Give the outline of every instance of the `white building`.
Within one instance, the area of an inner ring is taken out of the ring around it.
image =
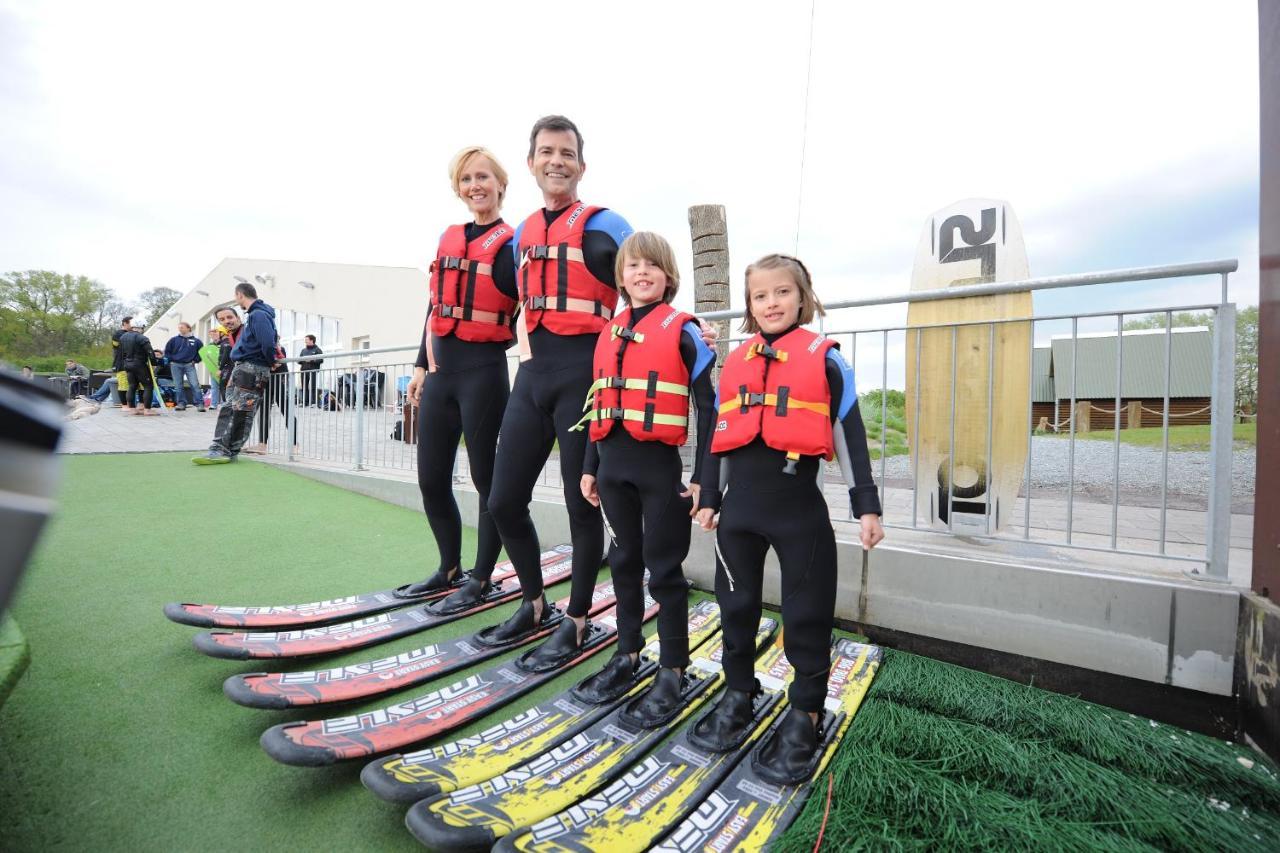
[[[416,268],[371,266],[254,259],[226,258],[216,266],[145,332],[158,349],[176,332],[179,321],[188,322],[197,336],[207,341],[210,330],[217,324],[214,314],[221,307],[234,304],[234,287],[242,281],[254,284],[259,297],[274,308],[281,342],[289,356],[297,356],[308,333],[316,336],[318,345],[327,352],[418,344],[428,301],[428,276]],[[404,360],[412,362],[414,355],[409,353]]]

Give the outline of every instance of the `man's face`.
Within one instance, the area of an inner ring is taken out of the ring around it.
[[[242,309],[247,310],[254,300],[237,290],[235,293],[235,301]]]
[[[180,322],[177,327],[180,335],[187,336],[191,334],[191,326],[184,322]]]
[[[217,318],[221,325],[230,331],[235,331],[240,325],[240,321],[237,315],[233,311],[226,310],[218,313]]]
[[[121,328],[126,331],[132,331],[133,327],[131,321],[122,321]]]
[[[74,367],[76,363],[72,360],[67,360],[65,363],[65,368],[69,369]]]
[[[585,164],[579,159],[577,135],[572,131],[541,130],[536,136],[533,157],[528,160],[528,166],[540,189],[547,195],[576,197],[576,188],[585,170]]]

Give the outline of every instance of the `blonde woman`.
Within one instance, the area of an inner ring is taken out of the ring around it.
[[[508,244],[516,231],[499,216],[509,176],[494,154],[482,147],[474,146],[461,150],[450,162],[449,175],[454,194],[467,206],[472,221],[446,228],[430,268],[430,301],[419,354],[407,396],[418,408],[417,441],[418,479],[424,507],[441,559],[436,573],[406,589],[406,594],[417,595],[459,586],[438,608],[454,613],[477,604],[486,592],[502,544],[487,507],[498,435],[509,393],[506,351],[513,340],[512,322],[518,299],[513,254]],[[471,476],[479,494],[476,559],[469,575],[461,572],[461,519],[453,491],[453,469],[460,438],[464,438]]]

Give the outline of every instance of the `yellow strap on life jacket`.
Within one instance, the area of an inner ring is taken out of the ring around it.
[[[610,420],[622,420],[640,422],[647,422],[656,425],[687,427],[688,419],[686,415],[674,415],[658,413],[648,414],[642,410],[606,408],[602,409],[593,409],[587,412],[579,422],[569,429],[572,431],[579,431],[592,421],[599,423]]]
[[[647,379],[615,377],[600,377],[589,387],[583,407],[584,412],[590,408],[594,396],[597,391],[607,388],[615,388],[619,390],[648,391],[651,386]],[[653,391],[684,396],[688,396],[689,390],[687,386],[682,384],[656,380],[653,384]]]
[[[771,358],[783,363],[789,359],[786,351],[776,349],[766,344],[760,342],[756,342],[749,345],[747,353],[744,357],[745,360],[749,360],[754,357],[759,356]]]
[[[643,333],[637,333],[629,329],[615,325],[611,325],[610,334],[610,340],[616,340],[619,336],[638,344],[643,343],[645,337]]]
[[[779,399],[775,393],[770,393],[755,395],[747,393],[740,393],[729,400],[720,404],[718,413],[723,414],[747,406],[759,405],[772,407],[776,407]],[[828,403],[822,403],[810,402],[788,397],[786,401],[786,409],[796,408],[811,411],[826,416],[830,415],[830,408]]]

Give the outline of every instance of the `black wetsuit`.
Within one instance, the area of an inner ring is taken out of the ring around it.
[[[560,471],[573,548],[571,594],[567,614],[577,618],[587,614],[605,546],[600,511],[585,500],[579,490],[588,432],[570,430],[582,417],[584,400],[590,384],[596,334],[560,335],[539,326],[528,335],[533,358],[520,364],[502,424],[489,507],[507,552],[519,576],[525,601],[536,601],[542,594],[539,539],[530,514],[533,489],[554,445],[558,442]],[[582,247],[586,267],[598,281],[616,287],[614,265],[620,241],[604,231],[592,230],[588,221]],[[542,211],[549,225],[569,207],[556,211]]]
[[[644,570],[649,569],[649,592],[659,605],[660,666],[679,669],[688,665],[688,587],[681,567],[690,547],[692,499],[679,496],[686,490],[683,480],[683,465],[677,447],[658,441],[637,441],[619,422],[603,440],[590,442],[582,473],[597,476],[597,489],[612,537],[608,558],[617,598],[618,653],[638,653],[642,647]],[[692,481],[707,487],[701,506],[718,509],[717,476],[706,474],[717,464],[709,458],[710,435],[715,418],[715,401],[710,368],[715,358],[700,340],[696,344],[686,331],[680,337],[680,354],[692,380],[690,387],[697,414]],[[632,327],[655,308],[657,303],[628,311],[628,327]],[[619,371],[629,340],[622,340],[618,352]]]
[[[150,407],[153,399],[154,379],[152,369],[155,359],[153,349],[148,338],[138,331],[128,331],[119,338],[119,348],[121,363],[127,375],[128,386],[127,399],[133,402],[136,393],[141,393],[140,406],[145,409]]]
[[[792,706],[807,712],[821,712],[826,695],[837,583],[835,541],[826,503],[818,481],[820,456],[801,456],[794,474],[784,474],[785,453],[768,447],[759,436],[749,444],[723,455],[728,461],[728,476],[717,534],[716,596],[720,605],[725,646],[723,664],[728,688],[750,692],[754,683],[755,633],[761,614],[763,569],[766,552],[771,545],[779,557],[785,652],[796,673],[788,694]],[[881,514],[878,493],[872,477],[864,427],[856,400],[840,423],[835,423],[846,388],[846,375],[835,359],[827,358],[824,365],[831,393],[833,429],[842,429],[850,458],[840,462],[852,469],[855,486],[849,490],[855,518],[865,513]],[[770,345],[787,331],[763,336]]]
[[[471,342],[452,334],[431,337],[437,371],[425,374],[418,411],[417,442],[418,481],[425,511],[440,555],[439,571],[446,573],[461,565],[461,518],[453,490],[453,470],[460,438],[465,438],[471,478],[479,495],[476,558],[470,575],[485,582],[491,575],[502,545],[488,507],[498,435],[509,392],[506,342]],[[500,292],[513,299],[518,298],[513,254],[506,250],[498,252],[493,264],[493,281]],[[468,244],[500,221],[483,225],[467,223],[464,236]],[[426,323],[415,366],[428,368]]]

